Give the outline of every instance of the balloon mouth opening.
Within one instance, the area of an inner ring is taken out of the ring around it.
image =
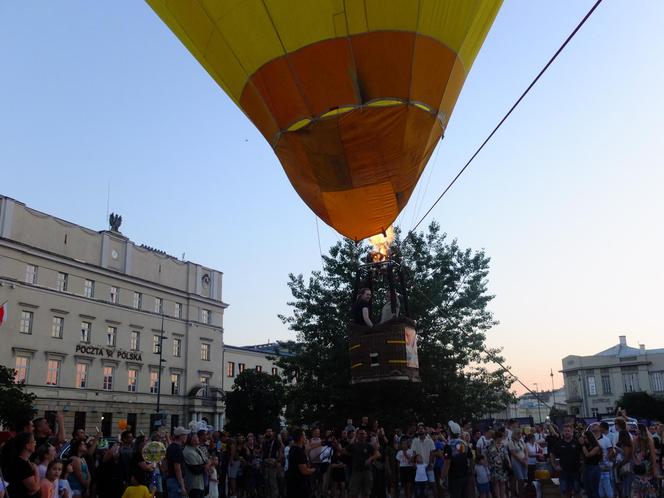
[[[318,121],[336,117],[357,110],[361,111],[364,108],[370,108],[391,107],[403,105],[411,105],[417,108],[435,116],[440,122],[444,130],[446,122],[446,116],[444,112],[437,110],[422,102],[405,100],[396,98],[379,98],[367,102],[361,105],[344,105],[333,108],[317,116],[303,118],[296,121],[282,131],[282,133],[293,132],[301,130]]]

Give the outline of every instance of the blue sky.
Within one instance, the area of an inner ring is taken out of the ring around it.
[[[294,192],[270,148],[253,126],[143,2],[74,2],[0,1],[0,147],[1,193],[73,222],[98,230],[106,227],[107,186],[111,184],[111,210],[123,214],[123,232],[134,240],[225,271],[224,298],[231,305],[225,317],[226,341],[237,345],[292,337],[276,316],[287,311],[286,274],[320,268],[315,218]],[[664,3],[646,0],[604,2],[571,44],[431,215],[462,245],[486,250],[492,261],[489,290],[497,296],[491,307],[501,324],[489,332],[489,344],[504,347],[508,362],[527,384],[550,385],[549,368],[560,369],[560,359],[567,354],[590,354],[615,344],[620,333],[654,348],[664,346],[660,316],[664,266],[661,255],[664,244],[663,155]],[[405,230],[423,213],[589,8],[591,0],[542,1],[508,0],[503,6],[466,83],[446,133],[400,221]],[[319,224],[323,249],[337,240],[337,235],[323,223]]]

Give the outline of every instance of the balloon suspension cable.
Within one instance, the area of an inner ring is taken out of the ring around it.
[[[550,409],[554,408],[553,407],[541,399],[539,393],[533,391],[515,374],[497,358],[495,354],[483,346],[479,347],[483,353],[485,353],[490,361],[496,364],[506,373],[531,394],[535,397],[538,402]],[[429,302],[432,306],[436,307],[435,303],[429,298],[429,296],[419,289],[415,288],[415,290]]]
[[[418,227],[456,182],[485,146],[491,139],[534,86],[568,44],[590,17],[603,0],[597,0],[594,4],[550,59],[500,121],[448,185],[417,223],[407,234],[406,239],[411,236]]]

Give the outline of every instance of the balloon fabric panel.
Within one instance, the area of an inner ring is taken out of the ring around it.
[[[502,2],[498,0],[146,0],[155,11],[258,128],[275,151],[296,191],[314,212],[343,235],[358,240],[386,229],[404,208],[438,140],[442,136],[465,79]]]

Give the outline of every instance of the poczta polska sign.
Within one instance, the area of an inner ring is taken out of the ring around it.
[[[118,349],[100,347],[82,344],[78,344],[75,349],[75,352],[90,355],[108,358],[124,359],[125,360],[142,362],[142,352],[131,352]]]

